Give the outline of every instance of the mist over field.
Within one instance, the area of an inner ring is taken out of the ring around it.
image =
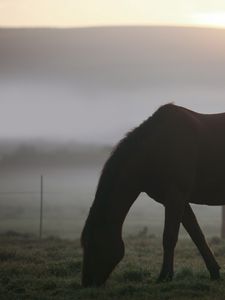
[[[114,27],[110,28],[74,29],[0,29],[0,196],[0,231],[12,230],[16,231],[38,233],[39,221],[40,175],[44,175],[44,234],[75,238],[78,237],[93,199],[101,169],[113,146],[126,133],[152,114],[159,106],[168,102],[172,102],[200,112],[209,113],[225,111],[225,89],[224,85],[225,65],[225,31],[216,29],[176,28],[154,27]],[[157,235],[161,234],[163,223],[163,207],[155,203],[145,195],[141,195],[132,208],[125,224],[125,232],[130,233],[139,231],[145,226],[149,227],[149,232]],[[221,221],[221,207],[193,206],[201,224],[208,235],[218,235]]]

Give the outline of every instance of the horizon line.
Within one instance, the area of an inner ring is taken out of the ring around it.
[[[5,26],[0,25],[0,31],[1,29],[26,30],[32,29],[39,30],[71,30],[78,29],[82,30],[93,29],[104,29],[125,28],[161,28],[182,29],[190,29],[211,30],[225,30],[225,27],[221,26],[200,25],[188,24],[177,25],[165,24],[151,24],[147,25],[141,24],[139,25],[129,24],[125,25],[101,25],[73,26],[57,26],[59,25],[51,26],[45,26],[47,25],[39,26]]]

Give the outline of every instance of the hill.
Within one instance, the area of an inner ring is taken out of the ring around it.
[[[213,85],[223,87],[224,83],[225,47],[225,30],[216,29],[183,28],[175,27],[108,27],[104,28],[52,29],[0,29],[0,53],[1,75],[34,75],[39,76],[48,75],[48,79],[53,78],[59,78],[82,87],[89,86],[91,90],[100,85],[104,90],[108,87],[121,88],[128,88],[152,87],[175,84],[190,85]]]

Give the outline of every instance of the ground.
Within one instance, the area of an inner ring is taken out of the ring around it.
[[[151,300],[178,299],[207,299],[220,300],[225,299],[225,242],[216,237],[209,239],[209,243],[214,252],[221,267],[221,281],[210,281],[209,275],[199,254],[193,243],[187,239],[179,240],[175,255],[175,276],[173,282],[157,284],[156,279],[159,272],[162,259],[162,248],[160,238],[148,234],[145,230],[136,235],[125,237],[126,249],[126,256],[112,274],[104,288],[93,288],[83,289],[80,284],[82,256],[79,240],[72,241],[55,238],[47,238],[40,241],[34,237],[13,233],[13,232],[1,235],[0,240],[0,300],[7,300],[34,300],[66,299],[81,300],[96,299],[100,300],[125,299]]]

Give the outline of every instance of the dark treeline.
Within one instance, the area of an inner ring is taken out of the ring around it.
[[[111,146],[107,145],[89,145],[74,143],[64,143],[36,141],[35,143],[29,142],[13,143],[9,143],[0,142],[0,164],[2,167],[23,166],[29,167],[47,165],[56,166],[60,166],[60,165],[77,167],[79,166],[83,167],[88,166],[86,167],[94,166],[102,164],[111,151]]]

